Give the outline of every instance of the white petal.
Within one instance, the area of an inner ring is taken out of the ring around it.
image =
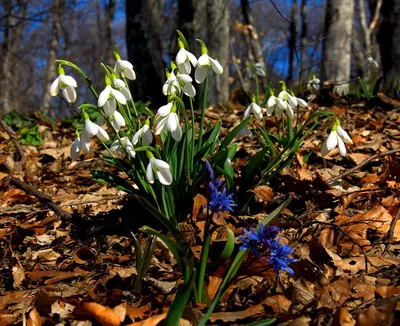
[[[119,68],[124,70],[127,69],[132,69],[133,67],[133,66],[129,61],[120,59],[116,61],[118,62],[117,63],[119,67]]]
[[[208,69],[209,68],[204,68],[198,64],[195,71],[195,79],[197,83],[202,83],[205,79],[207,75]]]
[[[278,94],[278,98],[281,100],[285,100],[286,98],[287,93],[286,91],[282,91]]]
[[[337,146],[338,142],[338,136],[336,131],[332,130],[329,135],[327,139],[327,149],[330,151],[334,149]]]
[[[118,78],[114,79],[113,81],[115,88],[119,90],[121,88],[126,87],[126,86],[123,80],[122,80]]]
[[[70,103],[74,103],[75,102],[77,97],[76,93],[75,88],[69,86],[63,89],[62,90],[63,95],[66,100]]]
[[[168,81],[166,81],[163,86],[162,89],[162,91],[163,95],[167,96],[168,95],[168,91],[169,85]]]
[[[322,157],[326,156],[330,151],[327,146],[328,140],[326,139],[322,146],[321,151],[321,153]]]
[[[75,161],[76,160],[79,158],[80,148],[81,146],[79,138],[76,138],[72,144],[70,150],[70,155],[71,159]]]
[[[191,66],[189,62],[185,62],[181,64],[177,64],[179,72],[182,74],[190,74],[191,70]]]
[[[196,95],[196,91],[194,87],[191,83],[189,83],[185,85],[182,90],[183,90],[184,94],[190,97],[194,97]]]
[[[73,87],[77,87],[77,83],[75,79],[71,76],[66,75],[62,74],[61,73],[60,78],[61,82],[67,85],[68,86]]]
[[[294,115],[294,113],[292,107],[288,104],[287,107],[287,111],[286,109],[288,116],[290,116],[292,119]]]
[[[179,124],[178,118],[176,113],[172,112],[173,113],[170,113],[168,117],[166,122],[166,126],[167,130],[171,131],[171,132],[175,131],[177,127]]]
[[[142,144],[145,146],[149,146],[152,143],[153,139],[153,135],[150,129],[147,129],[144,133],[142,140]],[[146,124],[145,126],[147,126]]]
[[[346,148],[344,143],[342,139],[339,136],[337,137],[339,150],[340,155],[344,157],[345,155],[346,157]]]
[[[190,83],[192,82],[192,78],[187,74],[182,74],[182,73],[178,75],[177,78],[179,81],[183,81],[186,85],[186,83]]]
[[[183,48],[181,48],[178,52],[176,56],[176,59],[175,60],[178,65],[183,64],[185,61],[186,63],[187,56],[185,52],[185,49]]]
[[[119,91],[112,88],[111,87],[111,92],[113,96],[117,101],[123,105],[126,105],[126,99],[124,95]]]
[[[121,93],[123,94],[127,101],[129,101],[131,98],[131,94],[128,88],[124,87],[123,86],[120,90]]]
[[[352,144],[353,144],[352,140],[346,131],[342,128],[340,127],[342,126],[338,126],[337,129],[337,133],[345,143]]]
[[[298,104],[299,106],[303,107],[307,107],[307,102],[300,98],[297,98]]]
[[[115,111],[114,115],[115,121],[120,125],[118,126],[124,127],[126,124],[125,120],[121,113],[117,111]]]
[[[162,160],[154,158],[153,157],[150,161],[152,166],[154,170],[169,170],[170,168],[169,164],[166,162]]]
[[[187,57],[188,55],[189,60],[193,66],[194,67],[198,66],[197,65],[197,59],[191,52],[187,51],[186,50]]]
[[[109,98],[111,91],[111,86],[109,85],[107,85],[104,90],[100,93],[98,100],[98,105],[99,107],[103,107],[105,103],[106,103]]]
[[[273,113],[276,107],[277,106],[268,106],[267,109],[267,116],[271,116]]]
[[[156,171],[156,173],[157,177],[161,184],[166,185],[171,185],[173,180],[172,174],[171,174],[170,170],[164,170],[162,171]]]
[[[157,135],[158,135],[165,131],[166,127],[166,122],[168,119],[168,117],[168,116],[161,119],[160,120],[156,126],[155,133]]]
[[[276,105],[277,103],[276,104],[276,100],[275,96],[270,96],[267,102],[267,106],[270,107],[272,107]]]
[[[152,167],[151,162],[151,160],[146,169],[146,179],[148,183],[153,184],[154,182],[154,176]]]
[[[298,103],[296,97],[293,96],[288,93],[287,94],[287,100],[291,107],[292,106],[293,108],[297,107]]]
[[[210,61],[211,67],[216,74],[219,75],[223,73],[223,68],[222,66],[217,60],[210,58]]]
[[[99,127],[98,125],[89,120],[85,120],[85,124],[84,131],[87,135],[87,136],[92,137],[96,135],[98,133]]]
[[[90,154],[92,154],[92,152],[90,148],[91,142],[91,140],[89,136],[84,132],[80,134],[80,145],[81,149],[85,151]]]
[[[116,120],[111,120],[110,122],[112,126],[115,130],[116,132],[120,132],[119,131],[121,127]],[[116,112],[118,112],[117,110]]]
[[[165,105],[160,107],[157,112],[158,115],[162,117],[164,117],[168,115],[171,111],[171,109],[173,105],[172,103],[169,103]]]
[[[130,80],[136,80],[136,74],[134,70],[132,69],[134,68],[126,68],[124,72],[125,76]]]
[[[141,137],[142,129],[143,127],[139,129],[134,135],[132,139],[133,146],[134,145],[136,145]]]
[[[110,116],[114,114],[116,110],[116,100],[113,98],[111,98],[104,104],[103,109],[106,116]]]
[[[97,136],[101,141],[105,142],[109,140],[109,136],[108,134],[102,127],[98,126],[98,131]]]
[[[176,141],[180,141],[182,137],[182,130],[180,125],[178,124],[177,128],[173,131],[171,132],[172,138]]]
[[[197,62],[198,66],[207,66],[207,68],[210,64],[210,59],[208,55],[206,54],[202,54],[199,58]]]
[[[250,116],[251,105],[249,106],[248,107],[245,111],[244,114],[244,118],[246,118]]]
[[[57,77],[53,82],[50,87],[50,92],[51,96],[55,96],[57,95],[59,91],[60,77]]]

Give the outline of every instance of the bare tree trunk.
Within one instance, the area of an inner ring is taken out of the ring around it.
[[[113,61],[113,54],[110,48],[111,46],[112,50],[114,46],[115,45],[113,39],[113,21],[115,14],[116,0],[110,0],[104,5],[105,17],[105,26],[106,38],[106,42],[109,46],[110,47],[106,47],[102,48],[106,51],[104,54],[105,61],[108,65],[112,65]]]
[[[302,24],[301,31],[301,64],[300,71],[302,72],[306,69],[307,65],[307,33],[308,29],[307,14],[307,0],[302,0],[301,3],[301,20]]]
[[[325,32],[325,38],[323,44],[323,60],[327,60],[323,62],[323,79],[331,79],[336,83],[341,84],[336,86],[336,90],[340,93],[344,94],[348,92],[348,82],[350,78],[351,66],[351,42],[354,11],[354,0],[328,0],[326,9]]]
[[[126,36],[128,52],[128,59],[133,65],[137,75],[138,81],[133,88],[133,94],[142,97],[143,101],[147,98],[152,100],[154,106],[159,106],[166,100],[162,94],[162,85],[165,78],[161,38],[161,34],[160,18],[161,14],[159,4],[157,0],[126,0]]]
[[[251,63],[259,63],[265,72],[265,64],[264,59],[262,55],[262,49],[259,41],[259,37],[254,23],[254,19],[250,9],[249,2],[248,0],[242,0],[241,3],[242,11],[244,22],[248,28],[248,33],[245,37],[248,50],[248,58]],[[262,83],[263,78],[259,76],[259,79]]]
[[[387,83],[392,83],[399,82],[400,76],[400,0],[384,0],[381,9],[382,20],[377,37],[379,42],[384,78]]]
[[[288,42],[289,52],[289,64],[287,80],[290,81],[293,79],[293,67],[295,59],[296,35],[297,5],[297,0],[293,1],[292,5],[291,16],[290,31],[289,29],[290,34]]]
[[[52,82],[56,76],[56,68],[57,50],[59,46],[59,40],[61,32],[61,17],[63,13],[65,5],[65,0],[52,0],[52,16],[53,20],[52,25],[52,35],[50,44],[49,49],[47,69],[45,76],[44,93],[42,99],[41,109],[45,115],[51,115],[49,114],[55,111],[49,111],[50,105],[50,98],[51,98],[49,89]]]
[[[6,20],[4,28],[4,38],[1,50],[1,56],[2,58],[0,68],[0,109],[4,114],[9,112],[13,109],[17,110],[19,108],[11,108],[10,101],[11,89],[14,85],[12,77],[13,77],[13,65],[12,58],[19,43],[22,33],[23,27],[22,23],[17,24],[17,20],[15,17],[16,10],[18,9],[18,17],[24,17],[26,12],[27,4],[23,1],[4,0],[4,11],[6,16]]]

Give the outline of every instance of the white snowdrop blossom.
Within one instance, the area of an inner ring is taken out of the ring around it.
[[[111,125],[112,125],[116,132],[120,132],[119,131],[121,128],[126,126],[126,123],[124,118],[120,112],[116,111],[115,110],[114,114],[109,117]]]
[[[211,67],[214,72],[218,75],[221,75],[223,72],[223,68],[219,62],[208,55],[208,51],[206,46],[205,45],[203,41],[198,40],[198,41],[201,45],[201,50],[202,54],[199,58],[197,62],[197,64],[195,72],[195,79],[197,83],[202,83],[205,79],[207,75],[209,67],[210,68]]]
[[[107,132],[100,126],[94,123],[90,120],[89,119],[85,119],[85,124],[83,132],[83,134],[85,134],[90,138],[94,136],[96,136],[102,141],[107,141],[109,140],[109,136]]]
[[[308,80],[307,87],[307,88],[311,90],[312,91],[318,91],[320,88],[320,81],[321,83],[320,79],[316,78],[316,77],[314,74],[313,77],[309,82]]]
[[[379,69],[379,63],[378,65],[377,61],[374,60],[371,55],[369,55],[367,61],[368,59],[368,62],[370,66],[376,68],[374,69]]]
[[[152,143],[153,139],[153,135],[150,128],[149,124],[147,122],[149,121],[146,121],[146,122],[134,135],[132,139],[132,142],[135,146],[141,139],[141,144],[144,146],[148,146]]]
[[[261,77],[265,77],[266,75],[265,71],[262,64],[260,63],[256,63],[253,65],[251,65],[247,67],[249,73],[249,77],[252,78],[253,78],[253,74],[255,71],[255,74]]]
[[[84,132],[79,135],[78,133],[77,136],[71,145],[70,152],[70,156],[73,161],[77,160],[79,158],[80,150],[83,150],[90,154],[92,154],[92,152],[90,148],[91,140],[89,136]]]
[[[169,131],[175,141],[180,141],[182,137],[182,131],[176,111],[176,107],[171,103],[167,103],[169,104],[163,106],[159,108],[154,121],[157,125],[156,126],[155,134],[158,135],[165,131]]]
[[[114,152],[118,152],[124,155],[126,154],[126,151],[128,153],[130,157],[135,158],[136,154],[135,150],[134,152],[134,147],[132,143],[127,136],[125,136],[121,138],[121,141],[118,140],[118,139],[113,142],[110,147],[110,151],[116,153]]]
[[[173,95],[176,93],[180,94],[179,93],[181,92],[181,88],[177,79],[176,76],[173,71],[170,74],[167,70],[166,75],[167,75],[167,79],[162,88],[162,91],[165,96],[172,95]]]
[[[284,111],[285,112],[292,118],[294,116],[294,112],[292,107],[287,101],[283,100],[278,97],[277,100],[277,105],[275,109],[275,115],[278,116],[282,115]]]
[[[189,75],[191,71],[191,65],[193,65],[194,69],[197,65],[197,60],[195,56],[192,53],[185,49],[183,44],[181,40],[179,38],[178,42],[180,49],[177,54],[176,57],[175,61],[178,67],[180,73],[184,74]]]
[[[103,108],[104,111],[107,116],[113,115],[116,110],[116,101],[117,101],[123,105],[126,105],[127,101],[126,98],[123,93],[115,89],[110,85],[107,85],[104,90],[100,93],[98,100],[98,106]]]
[[[346,148],[345,143],[349,144],[353,144],[353,143],[347,132],[340,126],[340,121],[336,118],[336,122],[331,131],[328,137],[323,144],[322,147],[321,153],[323,157],[325,156],[337,146],[338,146],[340,155],[344,157],[345,155],[346,157]]]
[[[65,75],[64,70],[63,68],[59,67],[58,72],[59,70],[59,77],[55,80],[53,82],[50,87],[50,92],[51,96],[56,96],[59,92],[61,88],[61,90],[64,97],[69,103],[73,103],[76,101],[77,95],[75,89],[77,87],[77,83],[75,79],[71,76]]]
[[[80,138],[78,136],[73,142],[71,145],[70,152],[70,156],[73,161],[77,160],[78,159],[81,148]]]
[[[303,107],[308,107],[308,105],[306,101],[300,98],[296,97],[295,97],[298,103],[298,106]]]
[[[160,183],[164,185],[168,185],[172,184],[173,178],[171,173],[169,164],[163,160],[154,158],[150,152],[147,152],[150,157],[149,159],[149,163],[146,169],[146,179],[148,183],[153,184],[154,182],[154,174],[155,174]]]
[[[182,89],[183,93],[189,97],[193,97],[196,95],[196,91],[193,85],[192,84],[192,78],[188,75],[179,73],[176,77],[181,89]]]
[[[285,101],[293,108],[297,107],[298,103],[297,98],[293,96],[288,92],[286,90],[282,90],[279,94],[278,97],[280,100]]]
[[[124,73],[125,77],[131,80],[135,80],[136,78],[136,74],[134,70],[133,71],[133,66],[129,61],[125,60],[121,60],[118,54],[118,58],[115,65],[114,70],[116,72],[120,74],[121,72]]]
[[[249,114],[254,114],[257,119],[262,120],[263,118],[262,110],[260,106],[254,101],[247,107],[247,108],[244,113],[244,118],[246,118],[251,115]]]
[[[278,98],[274,96],[273,92],[271,90],[271,95],[268,100],[267,103],[267,116],[271,116],[274,112],[278,106]]]
[[[117,78],[113,80],[114,86],[116,90],[122,93],[125,97],[126,101],[129,101],[131,98],[131,94],[128,87],[126,85],[124,81],[120,79]]]

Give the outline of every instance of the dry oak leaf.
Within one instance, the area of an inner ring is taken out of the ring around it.
[[[332,322],[331,326],[352,326],[356,325],[356,322],[352,316],[349,312],[347,308],[348,307],[339,307],[341,308],[337,309],[333,319]]]
[[[74,308],[72,313],[73,317],[79,320],[90,320],[94,319],[102,325],[105,326],[120,326],[120,318],[111,308],[92,302],[85,302]]]
[[[382,305],[376,307],[372,305],[364,312],[358,316],[357,325],[360,326],[387,326],[394,325],[393,321],[394,319],[394,315],[398,299],[396,298],[392,298],[387,301]]]
[[[40,326],[42,325],[41,318],[36,308],[33,308],[30,312],[28,316],[27,322],[26,325],[29,326]]]
[[[372,248],[371,243],[367,237],[369,232],[373,231],[375,236],[383,238],[389,229],[393,217],[386,209],[381,206],[376,206],[364,214],[357,214],[352,217],[341,216],[337,216],[336,221],[337,225],[341,226],[342,230],[346,232],[348,236],[346,236],[343,233],[339,235],[338,243],[339,247],[338,253],[341,255],[346,255],[350,253],[357,255],[361,253],[361,249],[353,243],[355,242],[363,247],[364,252],[366,252]],[[393,241],[397,241],[400,240],[400,219],[394,228]],[[349,235],[352,239],[349,239]]]
[[[17,316],[10,314],[0,314],[0,326],[6,326],[14,324],[17,320]]]
[[[389,286],[383,286],[376,288],[376,293],[380,295],[382,298],[386,298],[394,296],[400,294],[400,286],[391,285]]]
[[[250,191],[253,192],[255,194],[259,201],[266,203],[270,202],[273,198],[273,191],[270,187],[263,185],[262,186],[258,186],[256,187],[252,190]]]
[[[366,258],[363,256],[359,256],[336,261],[335,259],[334,262],[335,266],[337,267],[339,272],[343,271],[344,272],[348,272],[353,275],[361,271],[365,271],[366,267]],[[379,268],[394,266],[398,266],[400,261],[389,258],[377,255],[370,255],[367,257],[368,261],[368,270],[369,274],[377,272]]]

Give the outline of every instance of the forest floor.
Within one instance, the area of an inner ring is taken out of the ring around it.
[[[294,249],[293,275],[284,272],[278,277],[266,261],[248,258],[212,315],[207,325],[247,325],[259,320],[276,317],[275,325],[400,325],[400,132],[400,102],[381,97],[377,105],[369,107],[363,102],[351,104],[346,100],[336,100],[335,106],[318,108],[335,112],[341,120],[343,128],[349,132],[354,144],[348,148],[348,157],[342,158],[335,149],[323,160],[320,154],[321,144],[329,134],[329,130],[315,132],[298,151],[291,167],[286,169],[268,185],[255,187],[256,199],[250,208],[251,214],[246,216],[223,214],[223,220],[239,237],[245,228],[255,225],[290,195],[294,198],[274,222],[281,230],[280,237]],[[162,241],[157,240],[149,269],[139,291],[133,290],[136,274],[135,257],[130,230],[143,242],[145,238],[138,229],[144,224],[151,224],[151,219],[141,220],[139,211],[126,193],[91,180],[91,169],[114,169],[102,161],[100,145],[96,144],[92,155],[82,155],[80,160],[73,163],[69,157],[69,149],[74,137],[74,129],[64,121],[51,123],[36,112],[31,118],[44,142],[37,146],[22,144],[22,129],[16,130],[17,148],[10,130],[0,129],[0,253],[0,326],[15,324],[25,325],[161,325],[182,281],[182,277],[171,254]],[[208,109],[206,117],[212,121],[222,120],[225,132],[241,119],[245,107],[233,104],[230,111],[217,106]],[[229,261],[208,275],[208,294],[213,297],[229,265]],[[195,325],[205,310],[205,305],[189,305],[183,316],[180,325]],[[259,149],[254,141],[242,139],[235,164],[239,166]],[[195,215],[196,226],[180,232],[200,234],[205,222]],[[195,241],[191,244],[195,256],[201,249],[201,244]],[[18,147],[24,152],[24,160],[20,161]],[[224,241],[223,233],[214,242]]]

